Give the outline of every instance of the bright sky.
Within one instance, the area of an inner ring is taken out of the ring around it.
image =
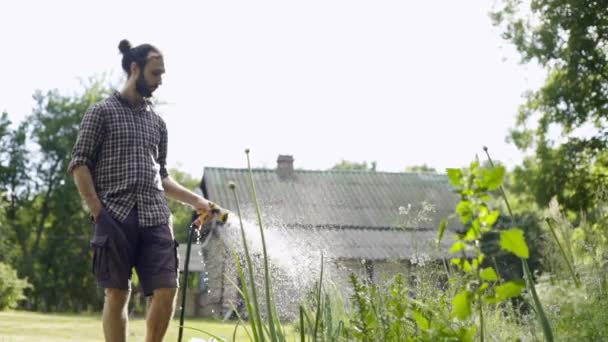
[[[79,79],[108,72],[119,85],[122,78],[118,42],[125,37],[135,45],[149,42],[163,50],[167,72],[163,85],[154,95],[168,104],[156,108],[166,121],[169,131],[169,163],[200,178],[204,166],[246,167],[245,148],[251,148],[252,166],[274,167],[278,154],[293,154],[296,168],[327,169],[344,159],[359,162],[376,160],[381,171],[401,171],[408,165],[428,164],[441,170],[466,165],[487,145],[494,157],[511,166],[522,159],[515,147],[504,142],[509,128],[513,125],[523,91],[540,86],[544,73],[536,67],[518,65],[519,56],[508,42],[503,41],[487,16],[492,2],[482,0],[376,1],[343,0],[260,1],[17,1],[0,3],[0,64],[3,70],[0,79],[0,111],[5,110],[15,122],[31,112],[33,91],[56,88],[68,95],[79,89]]]

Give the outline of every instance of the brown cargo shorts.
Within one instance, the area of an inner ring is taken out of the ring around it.
[[[98,286],[104,288],[114,288],[127,290],[131,289],[132,268],[136,269],[142,291],[145,296],[151,296],[156,288],[178,288],[178,264],[177,243],[168,224],[146,227],[139,226],[137,208],[132,209],[125,220],[121,222],[113,218],[104,207],[99,214],[95,223],[95,231],[90,243],[93,250],[93,260],[92,267]]]

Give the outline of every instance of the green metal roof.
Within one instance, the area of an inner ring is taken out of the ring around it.
[[[274,169],[252,169],[252,175],[264,222],[270,225],[286,226],[379,229],[402,227],[415,230],[436,229],[440,221],[452,212],[458,200],[457,196],[451,192],[447,176],[438,174],[400,173],[337,170],[325,171],[295,170],[292,176],[281,180]],[[208,167],[204,171],[201,187],[207,198],[236,213],[237,206],[234,196],[227,186],[232,180],[237,186],[237,192],[242,216],[253,221],[255,216],[248,170],[224,168]],[[427,211],[423,218],[417,217],[424,212],[423,205],[426,201],[435,210]]]

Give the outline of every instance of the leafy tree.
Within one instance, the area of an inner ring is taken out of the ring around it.
[[[77,190],[71,177],[66,171],[69,162],[72,147],[76,139],[81,118],[89,106],[108,94],[108,90],[99,81],[86,85],[83,94],[65,96],[54,90],[43,93],[39,91],[34,96],[36,104],[32,114],[16,129],[10,132],[3,141],[0,156],[3,162],[2,183],[6,194],[1,200],[2,215],[0,221],[6,232],[7,243],[16,247],[12,251],[14,257],[9,258],[22,277],[26,276],[34,287],[28,292],[26,307],[37,310],[58,311],[87,309],[100,303],[90,268],[90,250],[89,243],[92,227],[82,206]]]
[[[0,310],[15,308],[18,302],[26,297],[23,294],[24,289],[31,287],[27,280],[18,278],[17,273],[11,266],[0,262]]]
[[[540,89],[527,93],[525,103],[520,107],[515,126],[510,133],[510,138],[521,150],[535,150],[534,156],[529,158],[516,171],[520,180],[525,180],[520,186],[532,190],[539,205],[545,206],[553,195],[557,195],[559,200],[566,208],[577,211],[592,208],[597,198],[594,189],[604,189],[607,183],[606,171],[608,163],[604,152],[608,142],[608,130],[605,125],[608,114],[608,13],[608,1],[542,0],[531,0],[527,2],[516,0],[503,0],[500,7],[491,14],[495,24],[502,30],[504,38],[514,44],[521,55],[524,63],[535,61],[547,70],[546,82]],[[560,132],[563,142],[552,141],[553,132]],[[591,129],[591,134],[582,135],[577,133],[578,129]]]
[[[17,252],[17,248],[21,248],[22,251],[27,249],[27,240],[24,235],[27,230],[25,221],[20,218],[20,212],[27,212],[28,205],[31,197],[31,185],[28,183],[29,177],[28,173],[30,153],[26,148],[27,123],[24,123],[14,130],[9,127],[10,123],[5,115],[2,120],[9,125],[5,125],[6,131],[3,135],[0,150],[0,159],[2,166],[0,170],[0,191],[4,194],[0,199],[0,208],[2,208],[2,214],[5,219],[1,229],[4,237],[0,246],[4,251],[1,258],[6,262],[11,262],[19,256],[24,254]]]
[[[355,162],[343,160],[341,162],[335,165],[330,169],[335,170],[354,170],[371,171],[375,171],[376,169],[377,164],[374,160],[368,165],[367,161],[361,162]]]
[[[408,166],[405,169],[406,172],[421,173],[437,173],[436,169],[425,164],[420,165]]]
[[[169,201],[169,205],[173,214],[173,226],[176,239],[181,242],[187,242],[188,228],[192,220],[194,211],[192,207],[170,199]],[[193,190],[197,189],[200,183],[201,182],[191,175],[173,168],[172,167],[169,171],[170,176],[176,181],[188,189]]]

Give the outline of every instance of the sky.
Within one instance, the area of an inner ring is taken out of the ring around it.
[[[522,153],[505,140],[526,90],[539,88],[546,73],[535,65],[521,65],[519,55],[492,24],[488,14],[494,2],[481,0],[375,1],[346,0],[266,1],[37,1],[20,0],[0,3],[0,66],[0,111],[7,111],[12,122],[20,122],[33,108],[32,94],[37,90],[57,89],[67,95],[80,91],[82,79],[103,75],[119,86],[124,81],[118,49],[120,39],[129,39],[133,45],[152,43],[164,53],[166,74],[154,97],[163,102],[156,110],[165,119],[169,132],[168,164],[200,178],[204,167],[247,168],[245,149],[250,148],[252,167],[275,167],[278,154],[293,154],[295,168],[322,170],[330,168],[342,160],[376,162],[378,171],[401,172],[406,166],[426,164],[440,170],[467,165],[487,145],[494,158],[511,167],[522,161]]]

